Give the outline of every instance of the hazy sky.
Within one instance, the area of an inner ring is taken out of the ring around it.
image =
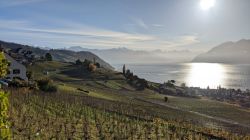
[[[200,0],[0,0],[0,40],[8,41],[45,47],[59,48],[73,46],[82,46],[88,48],[109,48],[126,47],[131,49],[148,50],[158,49],[167,50],[205,50],[226,41],[236,41],[243,38],[250,39],[250,0],[216,0],[215,6],[207,10],[202,10],[200,4]]]

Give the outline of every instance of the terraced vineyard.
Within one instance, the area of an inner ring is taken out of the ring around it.
[[[213,139],[222,139],[226,138],[231,139],[248,139],[250,138],[232,134],[222,130],[211,129],[195,126],[183,121],[173,120],[164,120],[153,116],[149,116],[147,113],[139,112],[136,114],[137,110],[134,109],[127,104],[115,103],[109,101],[101,100],[83,95],[76,95],[65,93],[44,93],[25,90],[13,90],[10,99],[11,102],[10,107],[10,118],[12,134],[12,139]]]
[[[249,135],[250,131],[248,126],[250,121],[247,118],[250,114],[247,109],[242,108],[222,103],[216,101],[174,96],[168,96],[169,101],[165,103],[164,99],[166,96],[148,89],[142,91],[138,91],[127,83],[126,79],[118,72],[100,69],[93,73],[88,73],[80,68],[70,63],[53,62],[38,63],[28,68],[34,73],[34,80],[45,77],[53,80],[58,89],[56,93],[45,93],[38,90],[31,90],[27,88],[7,89],[10,94],[9,99],[10,103],[9,112],[9,118],[11,134],[11,139],[95,139],[191,139],[250,139]],[[243,117],[236,117],[236,113],[245,115]],[[44,71],[49,71],[49,74],[43,74]],[[232,109],[235,114],[229,113]],[[225,118],[232,121],[224,121]]]

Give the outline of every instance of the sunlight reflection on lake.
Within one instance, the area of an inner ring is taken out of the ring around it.
[[[227,88],[232,88],[239,89],[237,88],[246,89],[250,89],[250,65],[234,65],[230,64],[210,63],[183,63],[179,64],[134,64],[126,65],[126,67],[133,71],[133,73],[141,77],[151,81],[156,82],[162,83],[171,80],[176,80],[177,85],[184,83],[188,86],[206,88],[209,86],[211,88],[216,88],[219,86]],[[116,66],[117,70],[122,70],[122,64]]]
[[[188,73],[187,72],[186,81],[188,86],[200,87],[205,88],[209,86],[211,88],[215,88],[221,85],[225,85],[225,81],[224,80],[226,77],[226,69],[223,65],[214,63],[194,63],[190,64],[187,65],[190,65],[190,69]]]

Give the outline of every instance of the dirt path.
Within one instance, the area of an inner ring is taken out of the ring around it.
[[[146,102],[154,104],[163,106],[169,108],[174,109],[180,111],[192,113],[197,115],[211,119],[212,119],[222,122],[230,124],[239,126],[243,127],[250,128],[250,125],[239,123],[235,121],[231,120],[218,117],[214,116],[212,116],[198,112],[193,111],[189,110],[187,110],[174,106],[169,105],[165,103],[157,101],[148,100],[140,98],[135,98],[135,99]]]

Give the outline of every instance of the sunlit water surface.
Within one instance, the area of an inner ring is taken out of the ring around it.
[[[186,83],[186,85],[193,87],[197,87],[206,88],[209,86],[211,88],[216,88],[219,86],[229,88],[233,88],[250,89],[250,65],[232,65],[212,63],[186,63],[184,64],[175,64],[157,65],[155,64],[151,65],[139,64],[135,64],[127,65],[127,68],[131,70],[140,77],[141,77],[154,82],[158,82],[162,83],[169,80],[176,80],[177,84]],[[121,71],[123,65],[115,65],[116,69]]]

